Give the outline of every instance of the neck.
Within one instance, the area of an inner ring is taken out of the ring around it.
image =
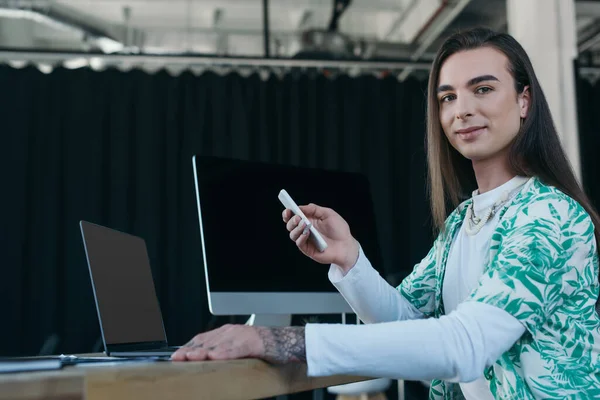
[[[489,159],[473,161],[472,163],[479,191],[480,194],[494,189],[507,182],[515,176],[510,167],[508,162],[508,158],[504,156]]]

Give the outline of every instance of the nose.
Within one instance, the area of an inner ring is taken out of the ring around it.
[[[473,116],[473,104],[467,96],[461,96],[456,98],[456,104],[455,113],[456,119],[465,119]]]

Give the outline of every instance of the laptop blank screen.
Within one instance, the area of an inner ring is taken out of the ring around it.
[[[160,308],[156,294],[144,239],[82,221],[81,226],[103,334],[107,344],[115,344],[166,341]]]

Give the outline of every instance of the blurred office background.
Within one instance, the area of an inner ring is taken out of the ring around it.
[[[425,186],[426,176],[424,145],[427,73],[434,54],[444,37],[457,29],[479,25],[514,34],[529,52],[546,91],[567,153],[594,205],[600,206],[598,150],[600,125],[600,1],[544,0],[23,0],[0,0],[0,99],[2,195],[0,302],[1,306],[0,355],[6,356],[89,352],[101,350],[100,333],[78,223],[83,218],[146,238],[168,337],[173,344],[181,344],[196,333],[246,316],[214,317],[208,310],[201,257],[191,158],[193,153],[365,173],[371,181],[386,280],[396,286],[426,253],[432,240]]]

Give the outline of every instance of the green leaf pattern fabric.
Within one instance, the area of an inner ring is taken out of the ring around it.
[[[599,289],[598,278],[598,256],[592,221],[581,205],[557,189],[544,184],[538,178],[532,178],[510,204],[500,210],[500,222],[493,234],[483,276],[466,301],[476,301],[502,308],[521,321],[526,328],[526,333],[491,366],[482,372],[490,384],[495,399],[600,399],[600,319],[595,307]],[[438,317],[444,314],[441,289],[447,260],[452,241],[463,222],[470,199],[460,205],[447,219],[445,232],[439,235],[428,254],[401,283],[398,289],[411,303],[428,317]],[[464,399],[458,384],[435,379],[431,384],[429,399]]]

